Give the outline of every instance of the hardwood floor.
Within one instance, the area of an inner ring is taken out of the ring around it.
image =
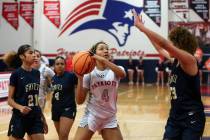
[[[168,88],[167,86],[161,87],[150,85],[140,86],[142,85],[136,86],[137,85],[130,86],[126,84],[121,84],[119,88],[118,105],[118,111],[117,116],[120,128],[123,134],[124,140],[161,140],[163,135],[165,126],[166,120],[168,116],[168,112],[170,107],[170,100]],[[0,102],[0,140],[8,140],[7,133],[8,125],[11,115],[11,108],[7,105],[6,101],[4,102]],[[48,101],[46,106],[45,113],[49,127],[49,133],[45,137],[46,140],[56,140],[58,139],[53,123],[51,119],[51,110],[50,95],[48,95]],[[84,111],[85,105],[80,105],[82,106],[78,106],[78,111],[76,119],[71,131],[70,134],[69,140],[72,140],[76,130],[79,122]],[[210,137],[210,117],[207,116],[206,125],[204,133],[204,137]],[[203,96],[202,98],[205,106],[210,107],[210,96]],[[101,136],[97,133],[93,136],[92,140],[102,140]],[[206,111],[208,112],[208,108]]]

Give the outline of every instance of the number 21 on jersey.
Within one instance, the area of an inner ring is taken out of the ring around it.
[[[36,94],[34,95],[28,95],[28,106],[38,106],[38,95]]]

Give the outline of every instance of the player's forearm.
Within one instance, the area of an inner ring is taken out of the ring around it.
[[[9,105],[14,108],[18,110],[20,110],[22,106],[22,105],[19,104],[15,102],[13,98],[8,97],[8,105]]]
[[[171,49],[172,45],[171,47],[171,42],[164,38],[158,34],[147,28],[143,26],[144,27],[140,27],[142,28],[138,30],[140,30],[146,34],[146,35],[150,40],[152,42],[156,44],[160,47],[170,52],[171,52]]]
[[[111,62],[106,59],[105,61],[104,59],[104,63],[117,75],[117,77],[121,78],[121,79],[126,77],[126,74],[124,70],[123,70],[115,64]]]
[[[185,65],[192,65],[190,64],[194,63],[194,59],[192,55],[187,52],[176,47],[175,47],[171,41],[169,41],[158,34],[145,27],[141,27],[141,31],[145,33],[149,39],[155,43],[160,47],[164,49],[172,56],[176,58],[180,61]]]
[[[78,83],[76,91],[76,100],[77,104],[81,104],[84,103],[86,96],[86,95],[83,90],[83,83],[82,85],[83,81],[84,80],[78,79]]]

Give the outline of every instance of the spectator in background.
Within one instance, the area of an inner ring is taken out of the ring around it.
[[[139,60],[136,66],[137,76],[136,86],[137,85],[139,85],[139,81],[141,80],[143,86],[144,84],[144,67],[143,56],[142,54],[139,58]]]
[[[135,65],[131,55],[129,55],[129,58],[127,66],[128,70],[127,68],[128,73],[128,77],[129,83],[127,84],[132,85],[133,85],[133,79],[135,67]]]
[[[205,63],[205,68],[210,71],[210,58],[208,58]]]
[[[72,63],[73,55],[72,53],[66,52],[65,56],[66,54],[65,63],[66,61],[65,71],[71,72],[72,70],[73,72],[73,67]]]
[[[205,62],[205,67],[208,71],[208,76],[207,85],[209,85],[210,83],[210,58],[208,58]]]
[[[204,67],[202,63],[203,51],[202,52],[201,48],[197,48],[195,54],[194,55],[196,58],[198,62],[199,75],[200,79],[200,85],[202,85],[203,77],[202,79],[203,76],[202,71],[203,67]]]
[[[164,58],[162,57],[161,56],[155,69],[155,70],[157,73],[157,81],[156,85],[158,86],[161,80],[161,84],[163,87],[164,83]]]

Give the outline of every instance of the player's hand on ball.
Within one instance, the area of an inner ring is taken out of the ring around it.
[[[93,55],[92,57],[97,60],[103,63],[103,62],[107,60],[107,59],[101,56],[97,55]]]

